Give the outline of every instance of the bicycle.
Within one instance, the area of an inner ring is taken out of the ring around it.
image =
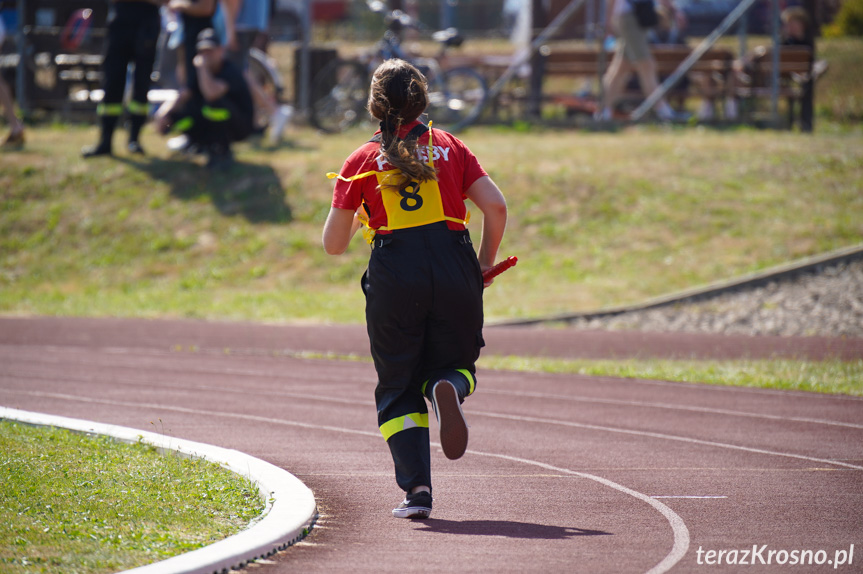
[[[310,122],[325,133],[339,133],[357,124],[367,116],[366,109],[371,75],[380,63],[390,58],[399,58],[410,62],[423,72],[428,81],[430,102],[425,114],[437,124],[451,133],[464,128],[476,121],[482,112],[488,92],[486,81],[480,73],[469,67],[443,68],[440,61],[448,49],[461,46],[464,40],[455,28],[434,32],[431,37],[440,44],[440,50],[435,57],[413,57],[405,53],[401,46],[402,31],[409,28],[419,30],[425,28],[421,23],[400,10],[394,10],[386,16],[387,29],[383,37],[375,46],[374,50],[351,60],[339,58],[327,64],[314,76],[311,86],[311,104]],[[385,12],[383,1],[369,1],[369,8],[379,13]]]

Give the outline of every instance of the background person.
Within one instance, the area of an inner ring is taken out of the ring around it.
[[[605,121],[612,119],[614,107],[620,98],[632,72],[636,73],[645,96],[649,95],[658,87],[657,68],[648,43],[648,30],[639,25],[629,0],[607,0],[605,30],[614,32],[618,39],[615,54],[609,67],[602,79],[603,89],[603,96],[600,109],[596,115],[597,119]],[[654,111],[663,122],[684,119],[673,110],[663,97],[656,103]],[[671,0],[659,0],[661,4],[676,21],[677,27],[681,29],[685,27],[686,21],[684,14],[676,8]]]
[[[25,140],[23,123],[19,120],[15,113],[14,105],[14,101],[10,87],[0,73],[0,106],[2,106],[5,118],[9,127],[9,132],[0,145],[5,149],[11,149],[23,146]],[[6,34],[6,27],[4,21],[4,15],[7,11],[7,2],[0,2],[0,55],[4,55],[3,46]],[[9,9],[14,8],[14,1]]]
[[[505,229],[506,200],[467,147],[451,134],[424,126],[417,120],[428,105],[427,79],[412,65],[396,58],[379,65],[373,76],[368,104],[370,114],[381,122],[381,131],[349,156],[334,187],[332,206],[323,230],[323,244],[327,254],[343,254],[366,213],[373,248],[362,284],[366,299],[366,317],[372,355],[378,376],[375,396],[380,430],[389,446],[394,463],[397,484],[406,492],[404,501],[392,511],[397,518],[428,518],[432,506],[427,398],[431,401],[440,422],[440,439],[446,457],[458,459],[467,448],[468,430],[459,404],[475,389],[475,362],[483,345],[483,270],[492,267]],[[483,212],[483,227],[478,256],[465,227],[467,197]]]
[[[159,132],[165,134],[172,128],[185,134],[190,145],[208,154],[208,167],[219,169],[229,167],[233,162],[231,144],[249,137],[252,130],[253,102],[247,86],[240,69],[225,57],[225,50],[213,29],[205,29],[199,34],[192,68],[198,78],[194,89],[186,88],[181,92],[176,101],[160,109],[156,117]]]
[[[277,144],[281,139],[282,133],[293,113],[293,108],[286,105],[279,105],[273,95],[267,93],[250,71],[249,63],[250,51],[258,37],[268,33],[270,18],[270,0],[222,0],[226,22],[226,33],[227,57],[236,63],[243,71],[257,110],[268,118],[268,139],[271,144]]]
[[[213,28],[213,19],[217,6],[217,0],[169,0],[168,7],[180,16],[183,31],[182,41],[185,85],[194,91],[198,79],[193,62],[196,55],[196,44],[198,36],[203,30]]]
[[[148,114],[148,95],[161,27],[161,19],[159,8],[167,0],[113,0],[108,21],[108,32],[102,68],[103,99],[96,109],[100,120],[100,138],[97,145],[83,148],[82,155],[86,158],[112,154],[112,139],[117,124],[124,111],[123,100],[127,82],[127,69],[130,62],[135,64],[131,101],[126,105],[130,118],[128,149],[131,153],[145,153],[139,142],[140,133]]]

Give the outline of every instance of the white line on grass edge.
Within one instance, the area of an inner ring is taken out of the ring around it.
[[[317,516],[316,504],[312,491],[292,474],[269,463],[238,451],[125,427],[26,411],[0,406],[0,419],[12,420],[31,425],[56,427],[89,434],[106,435],[127,443],[141,442],[155,447],[162,452],[169,450],[215,463],[254,482],[265,504],[261,518],[246,530],[208,546],[154,563],[126,571],[130,574],[206,574],[225,571],[256,559],[266,557],[299,541],[309,532]]]

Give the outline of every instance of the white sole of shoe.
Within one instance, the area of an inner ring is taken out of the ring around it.
[[[449,459],[454,460],[460,458],[466,450],[468,439],[468,427],[461,407],[456,389],[450,381],[442,380],[437,383],[433,390],[433,394],[440,431],[440,440],[445,456]]]
[[[395,508],[392,512],[394,517],[399,518],[407,518],[424,519],[429,517],[431,512],[431,508],[425,507],[409,507],[407,508]]]

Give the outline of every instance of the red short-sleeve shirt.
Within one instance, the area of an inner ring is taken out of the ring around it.
[[[467,210],[464,202],[468,188],[480,178],[487,175],[474,155],[461,140],[444,131],[433,129],[432,140],[434,165],[438,173],[438,180],[445,216],[464,220]],[[372,176],[348,182],[338,179],[334,188],[332,206],[339,209],[357,210],[364,200],[371,212],[369,224],[374,230],[387,225],[387,215],[384,208],[376,177]],[[387,171],[394,168],[381,157],[380,144],[376,142],[367,142],[352,153],[344,163],[339,175],[347,178],[370,171]],[[428,160],[429,131],[418,139],[417,152],[423,162]],[[414,121],[400,129],[399,137],[404,137],[420,122]],[[452,229],[464,229],[463,225],[447,220],[447,225]]]

